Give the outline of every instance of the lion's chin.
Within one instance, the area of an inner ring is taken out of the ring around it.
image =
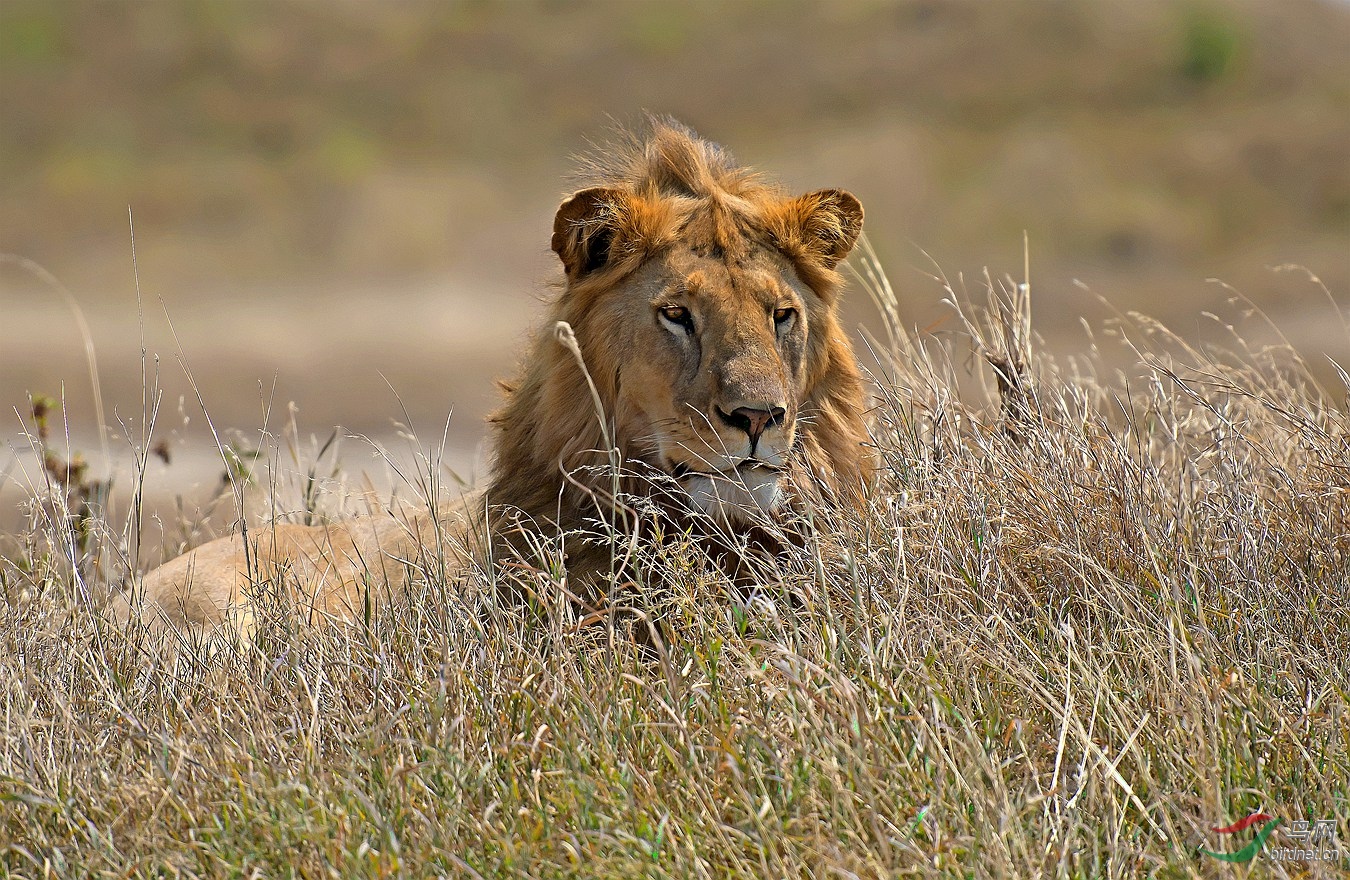
[[[778,510],[786,499],[781,484],[781,474],[772,468],[739,468],[731,474],[713,474],[689,473],[679,481],[689,495],[692,507],[700,513],[735,524],[749,524]]]

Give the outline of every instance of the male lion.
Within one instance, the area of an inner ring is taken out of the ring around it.
[[[211,630],[226,620],[248,631],[261,586],[273,585],[296,609],[350,619],[374,596],[397,595],[429,562],[466,567],[509,557],[539,562],[532,554],[550,537],[582,534],[604,519],[638,538],[631,499],[640,497],[706,537],[739,535],[742,553],[755,530],[814,498],[858,502],[870,470],[861,376],[837,315],[841,279],[835,270],[861,233],[863,210],[855,196],[832,188],[793,198],[733,162],[724,150],[671,121],[655,121],[646,139],[592,160],[586,171],[594,184],[564,200],[553,223],[552,248],[562,261],[567,280],[492,421],[496,453],[488,486],[448,510],[363,518],[321,526],[278,524],[210,542],[146,574],[139,601],[119,599],[119,613],[182,629]],[[566,543],[568,583],[575,596],[608,580],[614,553],[600,542]]]

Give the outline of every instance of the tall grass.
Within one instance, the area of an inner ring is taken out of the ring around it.
[[[633,604],[666,620],[669,638],[652,652],[611,628],[579,625],[566,602],[527,613],[498,603],[489,573],[423,576],[408,602],[345,631],[301,628],[278,611],[264,618],[254,641],[206,656],[156,653],[143,632],[122,636],[103,624],[60,517],[41,518],[6,546],[0,614],[0,863],[7,876],[275,876],[1036,877],[1225,876],[1234,869],[1197,852],[1237,848],[1209,831],[1259,809],[1285,819],[1333,818],[1350,838],[1350,426],[1342,390],[1320,389],[1288,347],[1198,350],[1142,317],[1125,315],[1112,331],[1138,354],[1134,373],[1107,376],[1093,356],[1058,364],[1034,349],[1027,287],[982,279],[977,303],[956,283],[940,279],[965,329],[946,339],[915,336],[899,322],[886,276],[865,257],[858,275],[888,316],[886,340],[871,340],[879,398],[873,421],[883,470],[862,516],[812,509],[809,536],[746,603],[691,540],[637,547]],[[1257,856],[1254,874],[1332,876],[1350,863],[1287,865]],[[311,479],[272,487],[297,494],[274,509],[315,513]],[[982,386],[966,376],[972,351],[985,361]]]

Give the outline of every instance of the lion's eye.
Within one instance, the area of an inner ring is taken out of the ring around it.
[[[773,313],[773,318],[775,325],[781,327],[787,324],[793,318],[796,313],[795,309],[788,307],[775,309]]]
[[[659,309],[661,316],[666,320],[683,328],[691,334],[694,330],[694,325],[692,316],[687,308],[680,306],[667,306]]]

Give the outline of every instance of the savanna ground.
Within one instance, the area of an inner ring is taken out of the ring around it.
[[[1260,809],[1284,820],[1267,847],[1287,846],[1291,820],[1331,818],[1350,849],[1350,563],[1346,292],[1350,287],[1350,12],[1340,3],[527,4],[426,4],[40,3],[0,3],[0,250],[33,259],[73,292],[91,326],[117,469],[105,470],[80,337],[56,288],[10,262],[0,265],[0,403],[12,413],[0,462],[0,869],[8,876],[1338,876],[1350,863],[1228,865],[1197,853],[1241,846],[1209,831]],[[872,239],[900,292],[862,257],[849,308],[875,340],[861,353],[876,382],[875,437],[884,467],[864,515],[814,510],[813,537],[750,604],[733,595],[692,544],[647,552],[625,600],[667,621],[669,639],[653,659],[622,633],[576,623],[569,607],[503,608],[488,576],[425,578],[409,602],[346,633],[267,622],[255,642],[206,654],[191,645],[162,662],[143,635],[112,632],[96,612],[121,575],[237,525],[341,516],[451,487],[468,470],[494,375],[506,374],[551,263],[545,242],[567,160],[604,114],[670,111],[796,187],[847,186],[865,201]],[[923,277],[942,267],[1022,266],[1023,229],[1031,232],[1038,335],[1030,335],[1017,295]],[[380,439],[391,465],[339,431],[331,423]],[[27,392],[51,394],[41,435]],[[126,206],[135,208],[137,272],[133,273]]]
[[[302,627],[274,614],[247,645],[180,645],[164,659],[145,633],[118,634],[96,612],[112,571],[124,566],[138,523],[101,520],[71,483],[34,499],[34,527],[5,547],[0,620],[3,743],[0,768],[0,861],[8,876],[822,876],[1080,877],[1335,876],[1347,864],[1219,863],[1197,850],[1238,848],[1208,831],[1259,809],[1289,820],[1350,817],[1350,653],[1350,432],[1345,385],[1319,387],[1290,347],[1195,349],[1146,318],[1121,316],[1102,336],[1133,351],[1138,370],[1113,377],[1090,356],[1060,363],[1036,352],[1026,289],[1010,282],[948,291],[965,343],[906,332],[879,266],[860,258],[859,277],[888,316],[876,353],[875,435],[883,470],[864,514],[813,510],[810,537],[744,602],[688,541],[641,550],[623,601],[665,621],[666,640],[644,653],[619,626],[582,625],[563,601],[520,609],[499,604],[493,582],[511,572],[421,576],[412,599],[346,630]],[[274,482],[251,518],[321,519],[332,502],[300,472]],[[404,488],[432,492],[443,475],[430,455]],[[983,388],[958,380],[972,351],[982,357]],[[558,586],[559,570],[529,575]]]

